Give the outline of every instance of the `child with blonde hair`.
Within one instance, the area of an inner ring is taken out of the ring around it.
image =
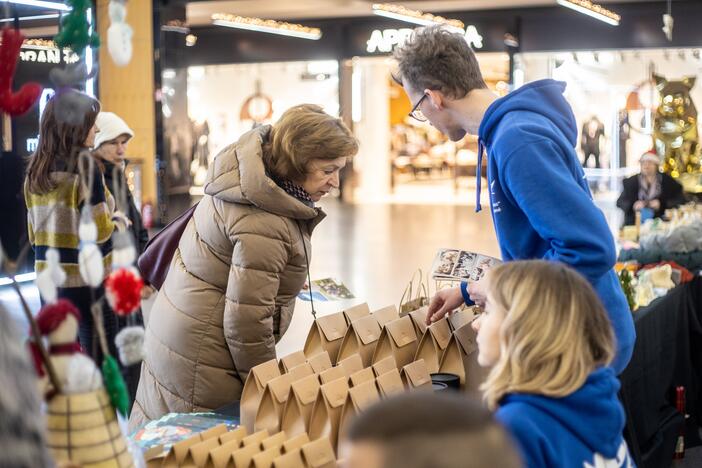
[[[479,365],[492,368],[482,388],[487,405],[496,412],[496,417],[512,434],[528,467],[577,467],[604,466],[629,467],[634,465],[623,437],[625,414],[617,398],[619,383],[610,365],[615,351],[614,334],[608,317],[599,299],[587,280],[563,263],[539,261],[511,261],[491,269],[486,278],[488,284],[485,311],[474,323],[479,351]]]

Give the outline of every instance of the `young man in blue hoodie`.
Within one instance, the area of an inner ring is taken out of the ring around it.
[[[586,277],[597,292],[609,315],[617,339],[617,354],[612,366],[618,375],[626,366],[633,350],[635,335],[631,313],[613,268],[616,258],[614,241],[603,213],[595,206],[575,150],[577,128],[572,109],[563,96],[565,84],[552,80],[534,81],[500,99],[487,89],[474,53],[463,37],[440,27],[420,28],[394,55],[399,65],[396,79],[403,87],[413,105],[411,115],[419,120],[427,121],[455,142],[469,133],[479,135],[476,211],[480,211],[481,172],[483,152],[487,152],[487,176],[493,222],[504,261],[524,259],[546,259],[565,263]],[[436,321],[462,304],[485,303],[484,287],[478,282],[440,291],[431,302],[427,322]]]

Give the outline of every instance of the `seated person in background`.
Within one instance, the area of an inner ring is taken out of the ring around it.
[[[353,420],[348,432],[348,440],[341,440],[340,457],[346,468],[517,468],[523,466],[508,435],[495,421],[488,410],[465,395],[448,393],[436,394],[429,392],[417,392],[404,394],[379,402]]]
[[[512,434],[528,467],[582,468],[586,466],[631,467],[633,463],[623,436],[625,413],[617,397],[620,385],[610,365],[615,354],[614,335],[607,314],[589,283],[575,271],[561,263],[537,260],[511,262],[492,268],[487,274],[487,299],[484,313],[473,322],[479,350],[478,364],[492,368],[482,388],[488,407],[496,411],[496,417]]]
[[[649,207],[653,212],[653,217],[661,217],[667,209],[674,208],[686,202],[682,186],[674,179],[670,175],[660,172],[659,168],[660,160],[657,154],[651,150],[642,155],[640,159],[641,169],[640,173],[624,180],[622,193],[617,201],[617,206],[625,212],[625,225],[635,225],[635,213]]]

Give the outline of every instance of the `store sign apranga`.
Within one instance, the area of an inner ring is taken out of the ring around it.
[[[369,54],[378,52],[385,53],[389,53],[396,47],[403,45],[406,40],[411,36],[413,29],[407,28],[399,29],[387,29],[381,30],[377,29],[372,32],[370,37],[367,41],[367,46],[366,50]],[[470,46],[476,49],[483,48],[483,37],[479,33],[477,29],[474,25],[468,25],[464,33],[464,37]]]

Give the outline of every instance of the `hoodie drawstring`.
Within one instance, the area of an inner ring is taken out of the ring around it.
[[[476,191],[476,207],[475,212],[477,213],[482,210],[481,203],[481,190],[482,170],[482,166],[483,154],[485,150],[485,145],[482,139],[479,139],[478,144],[478,155],[476,175],[477,182]]]

